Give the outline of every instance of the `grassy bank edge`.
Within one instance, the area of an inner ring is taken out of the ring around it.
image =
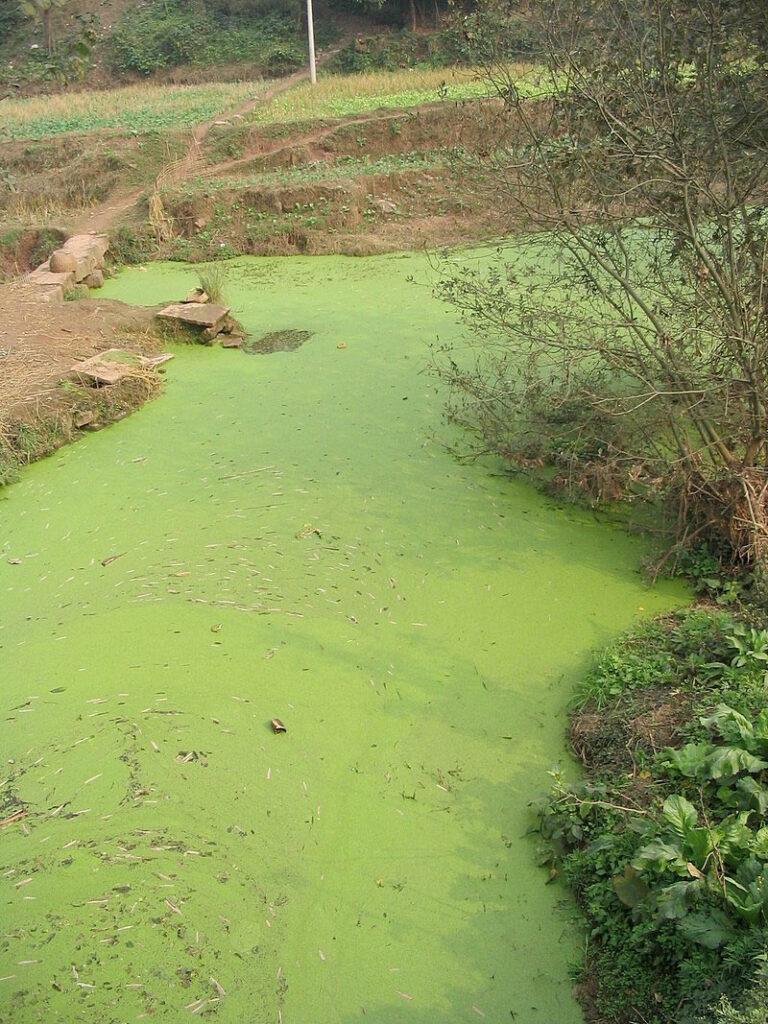
[[[627,1024],[638,1019],[650,1024],[764,1024],[768,1019],[767,957],[768,927],[768,831],[763,824],[768,803],[768,701],[766,695],[768,640],[764,612],[753,604],[726,609],[711,603],[658,618],[626,632],[599,654],[575,693],[569,724],[570,748],[584,766],[584,777],[575,784],[553,771],[551,792],[536,805],[543,862],[571,888],[584,919],[586,938],[585,957],[577,978],[577,992],[588,1020],[598,1024]]]

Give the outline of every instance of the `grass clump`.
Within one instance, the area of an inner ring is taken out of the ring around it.
[[[219,264],[210,264],[197,269],[197,276],[200,288],[207,294],[210,301],[218,304],[223,302],[227,276],[225,268]]]
[[[139,234],[129,227],[121,224],[110,235],[110,243],[107,255],[110,266],[137,265],[145,261],[151,253],[153,245],[148,236]]]
[[[589,942],[579,990],[592,1019],[620,1024],[642,1019],[647,1024],[698,1024],[703,1021],[764,1023],[767,1004],[760,976],[768,941],[768,829],[764,825],[768,801],[768,632],[721,609],[702,608],[663,617],[629,632],[601,654],[579,690],[570,725],[571,745],[585,766],[585,778],[573,784],[554,771],[552,793],[537,806],[544,860],[569,883],[586,917]]]

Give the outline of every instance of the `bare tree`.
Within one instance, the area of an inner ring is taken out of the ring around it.
[[[486,201],[497,206],[500,226],[527,230],[502,248],[491,272],[453,271],[440,286],[474,329],[468,341],[475,357],[448,350],[436,355],[437,370],[452,386],[451,416],[474,431],[481,447],[526,465],[555,462],[560,485],[602,498],[661,497],[675,518],[677,546],[706,542],[723,557],[748,566],[768,558],[768,192],[768,26],[759,0],[633,0],[548,0],[537,5],[546,52],[539,99],[524,98],[520,85],[498,54],[511,4],[488,0],[462,26],[500,100],[489,108],[489,142],[483,154],[464,163]]]
[[[39,22],[43,29],[47,51],[52,56],[56,51],[56,37],[54,29],[54,22],[55,12],[67,6],[68,0],[20,0],[20,9],[23,15]]]

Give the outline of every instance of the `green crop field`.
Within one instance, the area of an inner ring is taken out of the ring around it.
[[[228,111],[259,95],[266,88],[267,82],[243,82],[239,83],[213,83],[189,86],[153,86],[139,85],[114,90],[49,96],[5,101],[2,109],[3,117],[0,123],[0,139],[27,139],[34,140],[65,133],[81,134],[99,131],[110,131],[139,134],[194,125]]]
[[[493,94],[493,87],[486,81],[479,80],[471,70],[442,69],[412,69],[393,72],[372,72],[344,76],[332,75],[321,77],[315,86],[305,82],[251,112],[248,121],[266,124],[304,122],[324,118],[363,114],[379,108],[406,108],[434,101],[473,99]],[[533,96],[541,92],[537,68],[521,64],[514,69],[521,90]]]

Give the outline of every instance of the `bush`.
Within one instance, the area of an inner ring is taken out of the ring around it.
[[[142,263],[147,256],[150,248],[148,239],[140,237],[130,227],[120,226],[110,235],[110,246],[107,254],[111,264],[116,266],[125,265],[134,265]]]
[[[122,15],[118,26],[109,39],[109,46],[112,66],[119,71],[137,71],[143,74],[148,74],[168,66],[192,62],[208,34],[198,21],[190,20],[188,10],[177,0],[167,2],[156,2],[145,6],[129,7]]]
[[[0,45],[9,38],[11,33],[20,25],[22,20],[20,7],[12,2],[0,5]]]

